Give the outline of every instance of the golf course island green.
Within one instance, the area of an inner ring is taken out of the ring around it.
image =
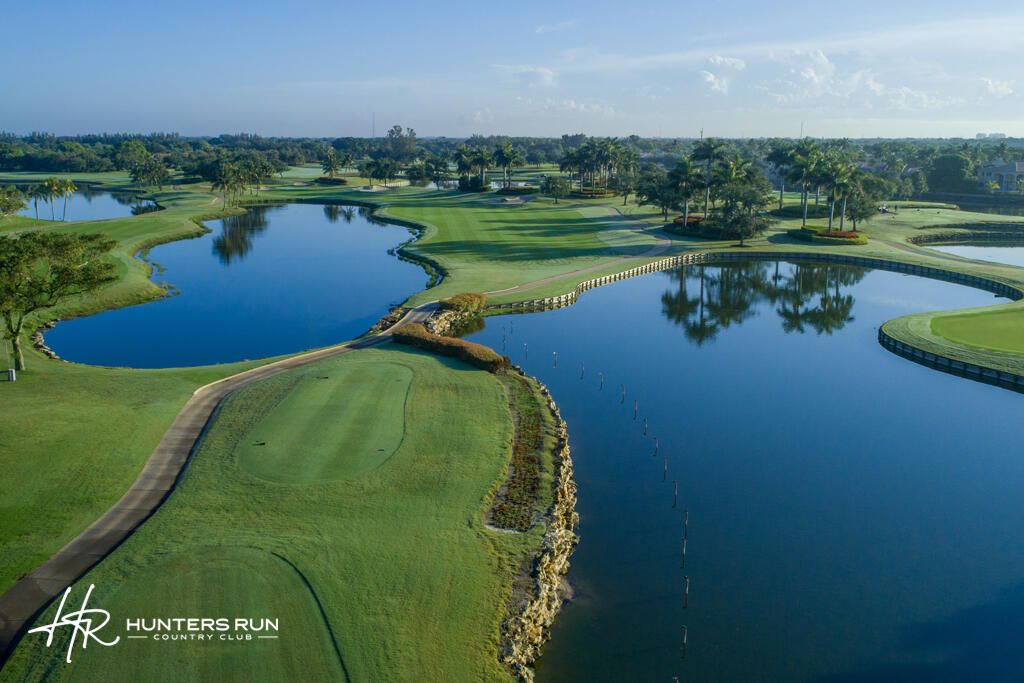
[[[289,680],[508,680],[511,676],[499,660],[502,624],[513,600],[512,586],[541,542],[543,523],[524,533],[508,533],[485,525],[489,508],[506,475],[513,432],[506,392],[498,376],[451,360],[396,346],[336,357],[247,386],[229,397],[174,493],[161,509],[116,552],[77,582],[75,592],[95,583],[94,602],[113,614],[151,618],[181,615],[279,619],[279,637],[250,643],[124,640],[114,648],[94,647],[75,653],[72,664],[53,669],[54,653],[42,639],[25,639],[0,676],[4,680]],[[550,485],[530,503],[541,514],[551,503]],[[552,483],[550,442],[542,465],[544,481]],[[324,406],[298,422],[293,423],[311,406]],[[344,408],[344,394],[363,407]],[[258,461],[263,448],[272,454]]]

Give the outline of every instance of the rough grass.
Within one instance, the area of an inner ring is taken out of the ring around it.
[[[327,634],[332,634],[351,681],[493,681],[509,679],[497,658],[500,626],[516,572],[544,530],[514,535],[487,530],[483,522],[492,495],[505,475],[512,430],[505,393],[494,376],[442,358],[397,348],[348,354],[244,388],[228,401],[171,498],[137,533],[79,583],[97,585],[92,604],[110,610],[116,621],[132,615],[254,611],[281,620],[281,639],[228,651],[201,643],[124,642],[116,647],[77,650],[72,665],[49,668],[62,654],[44,646],[45,637],[25,640],[4,672],[4,680],[343,680]],[[355,370],[385,377],[398,364],[412,373],[412,382],[381,383],[379,393],[410,391],[404,413],[336,431],[324,419],[289,453],[299,467],[310,446],[345,451],[348,443],[362,443],[368,428],[378,439],[404,427],[406,438],[388,461],[346,479],[284,485],[251,475],[241,460],[244,446],[259,438],[283,442],[294,434],[291,425],[265,423],[264,416],[287,399],[315,402],[329,384],[342,391]],[[321,604],[324,616],[318,620],[314,602]]]
[[[546,487],[550,487],[552,477],[550,452],[554,442],[554,424],[543,398],[535,389],[529,380],[516,373],[505,373],[500,378],[506,390],[515,426],[515,435],[508,475],[491,512],[491,523],[500,528],[524,531],[529,529],[537,515],[543,512],[550,500],[550,496],[545,496]]]

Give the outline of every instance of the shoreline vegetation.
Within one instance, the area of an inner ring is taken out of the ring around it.
[[[1024,272],[1012,267],[945,257],[913,245],[941,232],[942,240],[1023,231],[1024,219],[965,213],[925,204],[861,222],[866,243],[822,246],[789,237],[800,218],[776,218],[759,236],[739,234],[745,250],[737,253],[735,240],[672,235],[658,207],[636,204],[606,209],[617,201],[613,196],[561,198],[530,195],[528,201],[494,204],[486,192],[465,193],[409,187],[388,187],[370,199],[356,186],[361,178],[347,184],[268,182],[261,195],[244,197],[232,208],[206,186],[182,186],[146,195],[164,207],[162,211],[121,219],[60,224],[56,229],[109,234],[119,245],[114,253],[117,281],[94,297],[73,300],[35,322],[34,330],[52,321],[151,300],[168,293],[150,280],[154,266],[141,256],[153,246],[209,232],[203,222],[239,213],[249,204],[297,202],[367,206],[376,219],[410,228],[414,236],[394,249],[395,256],[418,262],[430,276],[428,287],[388,315],[369,332],[385,330],[406,311],[429,300],[490,291],[471,311],[457,311],[437,328],[437,313],[412,335],[423,348],[465,351],[465,343],[439,342],[452,324],[520,302],[563,296],[584,282],[616,279],[616,274],[648,266],[668,257],[699,252],[768,258],[781,253],[810,259],[841,253],[970,275],[979,274],[1024,292]],[[45,428],[45,421],[25,418],[32,406],[64,391],[66,399],[49,401],[50,414],[74,415],[87,395],[95,396],[92,420],[103,423],[98,412],[118,393],[103,388],[128,383],[147,394],[146,377],[176,381],[184,391],[161,393],[160,409],[133,413],[136,434],[128,440],[119,432],[116,462],[102,469],[104,481],[93,495],[32,535],[23,535],[29,518],[42,512],[36,507],[45,490],[54,490],[79,470],[59,465],[47,485],[26,491],[17,514],[8,519],[0,545],[6,555],[20,560],[0,569],[0,590],[5,590],[17,574],[36,565],[78,532],[125,489],[191,387],[274,359],[230,365],[151,371],[99,368],[49,360],[38,350],[31,352],[30,369],[12,388],[44,393],[31,397],[23,394],[2,424],[22,443]],[[496,490],[487,521],[493,522],[496,508],[512,503],[511,525],[528,536],[545,520],[529,572],[520,574],[498,646],[501,660],[518,677],[530,681],[529,666],[538,654],[563,597],[561,585],[575,539],[575,495],[567,431],[545,386],[535,386],[545,402],[546,445],[556,444],[544,458],[536,457],[536,441],[522,441],[524,453],[516,454],[513,440],[505,482]],[[1001,316],[999,330],[1007,329],[1006,316],[1024,316],[1020,304],[1004,304],[963,312],[925,312],[886,322],[886,330],[898,340],[925,339],[953,357],[998,366],[1007,355],[946,339],[934,323],[950,316],[985,316],[990,310]],[[503,385],[513,425],[522,420],[523,387]],[[0,220],[0,231],[51,229],[51,221]],[[82,440],[72,423],[43,442],[48,449]],[[483,366],[507,373],[506,381],[540,384],[488,356]],[[66,393],[66,381],[77,376],[82,388]],[[789,206],[810,201],[807,194],[788,198]],[[108,177],[96,181],[110,187],[126,181]],[[534,500],[532,522],[527,525],[523,514]],[[14,453],[0,453],[0,463],[13,462]],[[528,494],[529,484],[550,482]],[[551,501],[542,512],[535,507],[540,500]],[[0,173],[0,184],[17,177]],[[536,467],[544,476],[528,473],[527,467]],[[29,475],[13,470],[19,482]],[[1024,375],[1024,364],[1012,369]]]

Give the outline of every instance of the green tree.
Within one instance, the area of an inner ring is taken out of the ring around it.
[[[6,217],[14,214],[22,210],[28,205],[24,194],[16,186],[4,186],[0,188],[0,217]]]
[[[708,216],[711,194],[711,188],[713,180],[713,168],[715,163],[724,150],[724,143],[721,142],[714,138],[707,138],[700,141],[695,145],[692,156],[694,160],[705,162],[705,188],[704,217]]]
[[[570,181],[563,176],[555,175],[548,175],[543,180],[541,186],[542,192],[554,199],[554,203],[558,203],[560,197],[567,195],[570,190]]]
[[[935,158],[927,174],[927,183],[930,189],[935,192],[968,193],[976,191],[977,183],[972,160],[963,154],[945,154]]]
[[[118,168],[130,171],[147,160],[151,156],[143,143],[139,139],[132,139],[126,140],[119,145],[115,157],[115,161]]]
[[[88,235],[48,232],[28,232],[15,237],[0,238],[0,317],[3,321],[5,337],[13,344],[16,370],[24,370],[25,364],[21,343],[27,322],[33,314],[57,304],[71,296],[85,294],[114,279],[114,267],[106,257],[115,244],[101,235]]]
[[[42,186],[48,201],[51,207],[51,220],[55,220],[55,201],[57,197],[61,196],[62,190],[62,180],[54,176],[49,176],[42,181]]]
[[[77,186],[69,179],[62,179],[59,188],[60,195],[63,199],[62,217],[62,221],[66,221],[67,201],[77,190]]]
[[[322,162],[322,168],[324,173],[331,179],[335,179],[341,168],[341,163],[336,151],[333,147],[328,147]]]
[[[675,193],[683,208],[683,226],[688,227],[690,203],[696,195],[702,179],[702,172],[688,156],[678,161],[669,174],[669,180],[675,189]]]

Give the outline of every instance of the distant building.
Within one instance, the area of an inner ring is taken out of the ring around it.
[[[978,168],[977,175],[979,182],[984,189],[989,189],[994,182],[998,188],[998,192],[1006,193],[1019,191],[1021,181],[1024,177],[1024,161],[1017,161],[1013,162],[990,164]]]
[[[1004,133],[976,133],[976,139],[980,140],[989,139],[1006,139],[1007,135]]]

